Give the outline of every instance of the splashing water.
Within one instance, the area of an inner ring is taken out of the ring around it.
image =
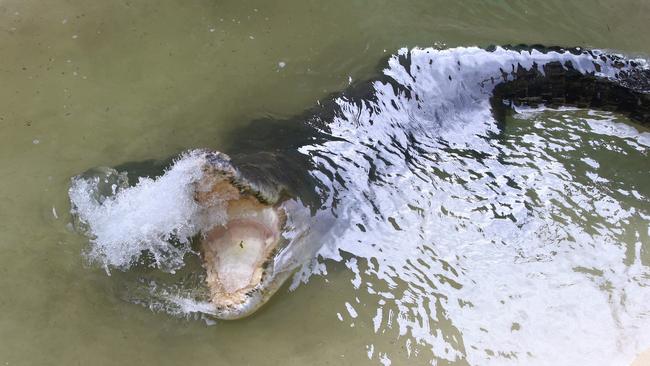
[[[127,188],[114,183],[108,196],[99,193],[102,183],[107,183],[111,177],[86,177],[82,176],[73,178],[69,193],[73,208],[73,213],[83,225],[87,235],[91,238],[91,245],[86,254],[89,260],[100,263],[108,270],[112,267],[127,269],[138,261],[145,250],[155,259],[153,265],[169,271],[173,271],[183,266],[183,258],[191,249],[188,243],[192,237],[198,234],[201,228],[200,209],[193,197],[193,183],[201,177],[201,165],[205,162],[202,153],[195,150],[184,155],[169,169],[161,176],[155,179],[141,178],[135,186]],[[113,176],[120,173],[114,172]]]
[[[615,122],[610,114],[596,113],[581,119],[565,114],[527,132],[527,125],[502,131],[490,113],[491,80],[520,65],[529,69],[553,60],[570,63],[584,72],[596,72],[591,58],[584,55],[522,53],[498,49],[494,53],[472,48],[445,50],[403,50],[392,59],[384,72],[411,93],[399,92],[388,84],[374,83],[376,101],[337,100],[342,111],[329,126],[338,140],[302,148],[321,168],[313,173],[336,206],[337,235],[323,246],[319,256],[341,262],[346,252],[356,258],[345,263],[355,273],[354,288],[368,293],[361,304],[372,316],[375,334],[395,328],[410,356],[429,354],[432,362],[467,362],[480,365],[527,364],[531,365],[624,364],[639,350],[650,345],[648,333],[641,330],[650,327],[650,271],[640,252],[648,242],[649,201],[644,181],[650,173],[647,165],[626,175],[623,183],[596,173],[619,159],[647,161],[649,135]],[[370,358],[381,361],[392,356],[371,344]],[[609,157],[596,164],[587,153],[601,154],[609,150]],[[360,322],[358,313],[347,302],[350,323]],[[602,74],[613,78],[612,65],[602,64]],[[582,160],[588,167],[576,168],[570,159]],[[400,63],[400,56],[410,56],[409,64]]]

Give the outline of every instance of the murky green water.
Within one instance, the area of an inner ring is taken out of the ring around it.
[[[433,358],[444,364],[468,364],[462,356],[454,363],[414,330],[404,332],[386,315],[379,327],[375,323],[376,298],[356,288],[352,262],[328,263],[327,275],[314,277],[293,292],[281,291],[264,310],[249,319],[207,326],[203,320],[180,319],[124,301],[119,286],[101,268],[85,267],[81,254],[87,240],[67,229],[70,221],[67,191],[70,177],[90,167],[165,157],[196,146],[220,149],[228,147],[227,131],[262,116],[289,116],[302,111],[327,94],[345,88],[349,81],[372,77],[379,63],[398,48],[408,46],[538,43],[606,48],[644,55],[650,54],[650,4],[642,1],[576,1],[572,2],[458,1],[374,1],[288,1],[281,3],[258,1],[159,1],[84,2],[75,0],[42,2],[0,1],[0,341],[0,364],[15,365],[156,365],[375,364],[390,359],[393,364],[426,364]],[[631,190],[631,185],[648,177],[647,149],[626,161],[598,150],[584,153],[599,165],[598,175],[622,184],[616,189]],[[647,216],[634,217],[622,228],[621,245],[627,247],[628,265],[639,264],[642,279],[649,266]],[[529,134],[554,142],[577,132],[560,129],[556,136],[547,136],[517,118],[509,123],[510,146]],[[591,187],[589,178],[581,174],[582,154],[556,157],[579,182]],[[616,196],[623,207],[634,207],[647,215],[649,191],[642,185],[636,188],[643,198],[626,205],[627,196]],[[449,335],[453,328],[440,313],[431,331]],[[585,220],[598,230],[599,216],[574,215],[577,224]],[[551,123],[562,116],[551,113],[533,117]],[[618,137],[610,143],[625,150],[630,145]],[[580,328],[569,331],[578,339],[585,337]],[[540,360],[555,350],[548,349],[535,355]],[[537,341],[543,343],[554,335],[541,334]],[[625,176],[609,170],[614,163]],[[588,134],[582,140],[598,139]]]

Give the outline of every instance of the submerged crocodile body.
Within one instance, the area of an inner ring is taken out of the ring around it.
[[[243,131],[237,131],[238,141],[228,153],[200,152],[203,161],[201,177],[193,183],[194,199],[202,209],[207,223],[216,211],[226,211],[226,222],[209,223],[201,230],[200,249],[215,316],[224,319],[235,319],[250,315],[266,302],[308,255],[293,259],[292,265],[287,265],[285,247],[295,245],[295,236],[288,238],[283,235],[288,226],[295,226],[291,217],[299,214],[318,217],[318,212],[333,212],[343,196],[325,186],[311,147],[346,140],[345,134],[331,132],[331,123],[353,107],[357,113],[354,123],[365,126],[373,125],[375,119],[391,120],[393,110],[418,121],[414,128],[426,129],[429,124],[439,126],[459,108],[472,108],[488,103],[493,117],[499,123],[503,123],[505,115],[512,106],[570,106],[619,112],[646,126],[650,125],[650,71],[644,62],[602,52],[570,49],[518,46],[483,50],[474,48],[459,54],[459,50],[403,50],[389,60],[390,67],[374,80],[358,83],[295,118],[279,121],[262,120],[253,122]],[[454,94],[443,100],[430,100],[430,90],[446,88],[455,82]],[[336,169],[325,172],[328,181],[337,182]],[[328,226],[318,218],[311,220],[314,225]],[[278,257],[284,254],[283,265],[278,265]],[[368,170],[367,174],[370,180],[374,172]]]

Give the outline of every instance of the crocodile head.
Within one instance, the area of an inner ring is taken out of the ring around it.
[[[239,170],[232,165],[228,156],[221,153],[208,153],[202,177],[195,185],[195,199],[203,209],[204,230],[201,235],[200,246],[203,266],[207,272],[206,280],[210,295],[210,300],[215,307],[216,317],[223,319],[238,319],[252,314],[268,300],[290,274],[274,269],[274,256],[280,249],[283,242],[282,231],[286,221],[286,217],[278,189],[244,177]]]

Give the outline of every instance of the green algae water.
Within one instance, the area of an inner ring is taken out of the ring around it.
[[[251,318],[233,322],[216,321],[196,312],[174,314],[125,290],[141,273],[108,273],[83,259],[89,241],[72,230],[68,192],[71,177],[89,168],[168,157],[191,148],[225,149],[231,145],[230,133],[258,118],[294,116],[354,81],[373,77],[387,57],[401,47],[439,47],[523,43],[595,47],[646,57],[650,52],[649,5],[644,2],[411,2],[156,2],[0,1],[0,198],[0,364],[13,365],[163,365],[446,364],[450,365],[517,364],[629,364],[635,353],[650,346],[648,332],[650,260],[648,130],[614,114],[577,110],[549,111],[523,110],[506,120],[504,134],[484,148],[499,164],[477,161],[470,150],[444,149],[435,189],[437,206],[413,209],[422,219],[399,209],[385,209],[386,225],[342,248],[340,258],[316,261],[312,276],[299,276]],[[399,245],[400,240],[418,243],[411,261],[400,261],[364,248]],[[511,214],[509,209],[530,198],[532,219],[523,225],[479,218]],[[417,228],[423,235],[409,237],[405,232]],[[496,197],[495,191],[521,200]]]

